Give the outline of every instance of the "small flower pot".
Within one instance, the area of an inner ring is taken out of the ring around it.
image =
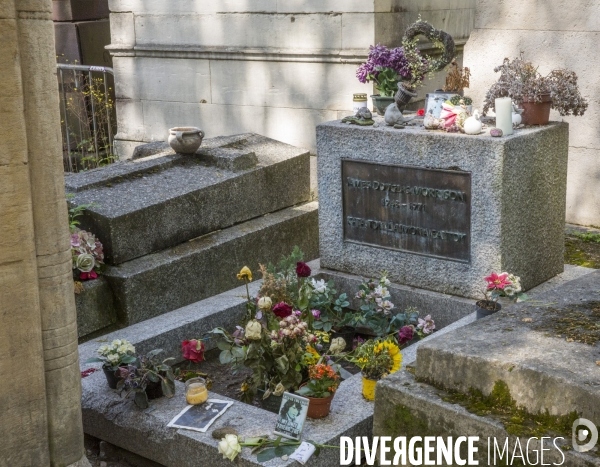
[[[151,381],[147,383],[145,391],[149,400],[156,399],[163,397],[164,395],[162,388],[161,381],[155,382],[151,382]]]
[[[526,125],[543,125],[548,124],[552,102],[551,95],[549,94],[545,94],[541,96],[542,98],[542,102],[535,102],[525,97],[521,103],[521,107],[523,108],[522,123]]]
[[[315,398],[306,396],[309,400],[309,404],[307,414],[308,417],[314,419],[318,419],[326,417],[330,412],[330,407],[334,396],[333,394],[326,398]]]
[[[370,401],[373,401],[375,397],[375,387],[377,382],[378,381],[369,379],[364,376],[362,376],[362,393],[364,398]]]
[[[476,318],[477,320],[491,315],[501,310],[501,304],[496,302],[485,300],[481,300],[476,303]],[[493,309],[491,304],[496,305]]]
[[[194,154],[201,144],[205,134],[201,129],[194,127],[176,127],[169,129],[169,133],[168,142],[175,152],[181,154]]]
[[[351,351],[353,348],[353,342],[355,335],[356,329],[350,326],[344,326],[338,330],[332,330],[332,333],[330,343],[334,339],[339,337],[343,338],[346,343],[346,346],[343,351]]]
[[[279,412],[283,398],[283,396],[276,396],[272,394],[267,398],[263,399],[265,392],[264,390],[259,388],[257,391],[257,396],[259,400],[260,404],[263,409],[277,414]]]
[[[383,116],[385,115],[386,108],[395,101],[393,96],[371,95],[372,101],[378,115]]]
[[[103,365],[102,369],[106,377],[108,385],[111,389],[117,389],[117,385],[118,383],[121,379],[116,373],[117,370],[113,371],[108,368],[104,366]]]

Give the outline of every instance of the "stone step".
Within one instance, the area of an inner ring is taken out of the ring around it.
[[[255,134],[244,134],[233,136],[207,139],[194,156],[175,154],[162,143],[152,143],[145,153],[141,147],[140,154],[155,154],[141,159],[119,162],[109,166],[66,176],[66,191],[72,195],[71,205],[94,204],[80,217],[81,227],[94,233],[103,244],[107,263],[117,264],[174,246],[190,239],[310,200],[310,157],[308,151]]]
[[[419,379],[441,387],[465,393],[474,388],[486,394],[490,393],[497,381],[505,382],[517,403],[532,413],[548,411],[551,415],[562,415],[575,411],[600,425],[600,270],[594,271],[535,297],[531,302],[522,303],[419,346],[416,373]]]
[[[318,257],[318,202],[311,202],[284,209],[189,241],[157,253],[153,253],[115,266],[109,266],[104,274],[112,289],[120,321],[125,324],[133,324],[215,295],[239,285],[236,275],[244,264],[249,266],[258,277],[258,263],[276,262],[283,254],[288,255],[296,244],[302,249],[307,261]]]
[[[389,376],[378,383],[376,389],[373,429],[373,436],[407,437],[407,445],[411,437],[440,436],[445,440],[452,436],[454,440],[462,436],[480,438],[476,444],[478,451],[475,460],[479,461],[478,465],[523,465],[518,457],[512,464],[504,457],[502,462],[497,453],[496,462],[492,457],[488,463],[488,439],[491,439],[490,452],[493,457],[495,439],[501,450],[508,438],[509,454],[513,455],[517,438],[509,433],[501,421],[492,416],[481,416],[470,412],[463,406],[445,401],[450,394],[427,384],[418,382],[412,374],[406,371],[400,371]],[[572,451],[572,437],[568,436],[561,441],[557,441],[557,445],[565,447],[564,454],[564,462],[561,454],[549,441],[544,446],[544,465],[563,465],[571,467],[585,467],[600,466],[600,458],[598,450],[582,453]],[[529,445],[530,465],[542,465],[539,460],[535,461],[534,449],[541,450],[538,440],[532,440]],[[524,453],[529,436],[518,438]],[[443,462],[434,465],[460,465]],[[437,461],[437,453],[433,453],[432,460]],[[461,450],[464,459],[466,454]]]

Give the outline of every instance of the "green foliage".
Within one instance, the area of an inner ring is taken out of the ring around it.
[[[149,352],[144,356],[139,357],[129,366],[120,370],[122,378],[117,386],[121,393],[126,398],[134,393],[134,401],[137,406],[143,409],[148,408],[148,400],[146,389],[150,383],[160,383],[163,395],[168,398],[172,398],[175,393],[175,377],[171,366],[166,363],[174,358],[168,358],[162,361],[158,359],[158,355],[164,351],[161,349],[156,349]]]
[[[463,100],[465,105],[467,106],[472,105],[473,101],[470,97],[466,96],[455,95],[450,99],[450,103],[455,106],[456,106],[460,105],[460,101]]]
[[[72,234],[77,228],[81,224],[77,218],[83,215],[84,211],[92,207],[97,207],[97,203],[91,203],[79,205],[73,205],[69,202],[75,195],[70,193],[66,195],[67,202],[69,221],[69,229]]]
[[[579,239],[585,242],[596,243],[600,243],[600,233],[590,232],[571,232],[568,234]]]
[[[401,79],[398,73],[391,68],[378,66],[374,69],[379,72],[376,79],[373,73],[367,74],[367,80],[373,80],[375,89],[379,91],[381,96],[393,97],[398,90],[398,81]]]

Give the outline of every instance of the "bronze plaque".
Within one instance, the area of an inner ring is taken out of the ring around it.
[[[471,173],[462,171],[430,169],[396,165],[387,165],[349,160],[342,160],[343,189],[344,241],[364,244],[463,262],[470,262],[470,217]]]

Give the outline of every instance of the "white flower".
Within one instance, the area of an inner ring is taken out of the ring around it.
[[[103,345],[99,347],[97,351],[98,353],[99,354],[103,356],[107,353],[108,353],[108,347],[107,345]]]
[[[385,300],[381,305],[382,308],[384,313],[387,315],[389,315],[394,307],[394,304],[391,302],[387,300]]]
[[[94,257],[91,254],[85,253],[78,256],[76,260],[76,268],[83,272],[91,272],[95,265]]]
[[[325,280],[321,279],[322,280],[317,280],[313,279],[311,279],[311,284],[315,292],[319,294],[322,294],[326,292],[327,286],[325,282]]]
[[[247,323],[245,330],[245,338],[252,340],[260,340],[262,332],[262,327],[261,323],[255,320],[252,320]]]
[[[377,286],[374,291],[374,294],[380,297],[385,298],[389,296],[389,292],[387,288],[380,285],[381,286]]]
[[[392,283],[387,278],[386,276],[382,276],[380,282],[381,285],[386,287],[390,285]]]
[[[107,356],[107,359],[109,363],[116,364],[120,359],[118,355],[116,354],[111,354]]]
[[[122,343],[122,341],[117,339],[115,340],[113,340],[111,344],[112,344],[113,348],[115,348],[119,347]]]
[[[269,311],[272,307],[272,301],[270,297],[261,297],[258,302],[258,308],[264,311]]]
[[[238,436],[231,434],[227,434],[218,444],[218,452],[224,455],[222,457],[233,461],[242,449],[239,443]]]
[[[339,337],[332,340],[331,344],[329,349],[330,353],[335,354],[342,351],[346,348],[346,343],[344,339],[340,337]]]

